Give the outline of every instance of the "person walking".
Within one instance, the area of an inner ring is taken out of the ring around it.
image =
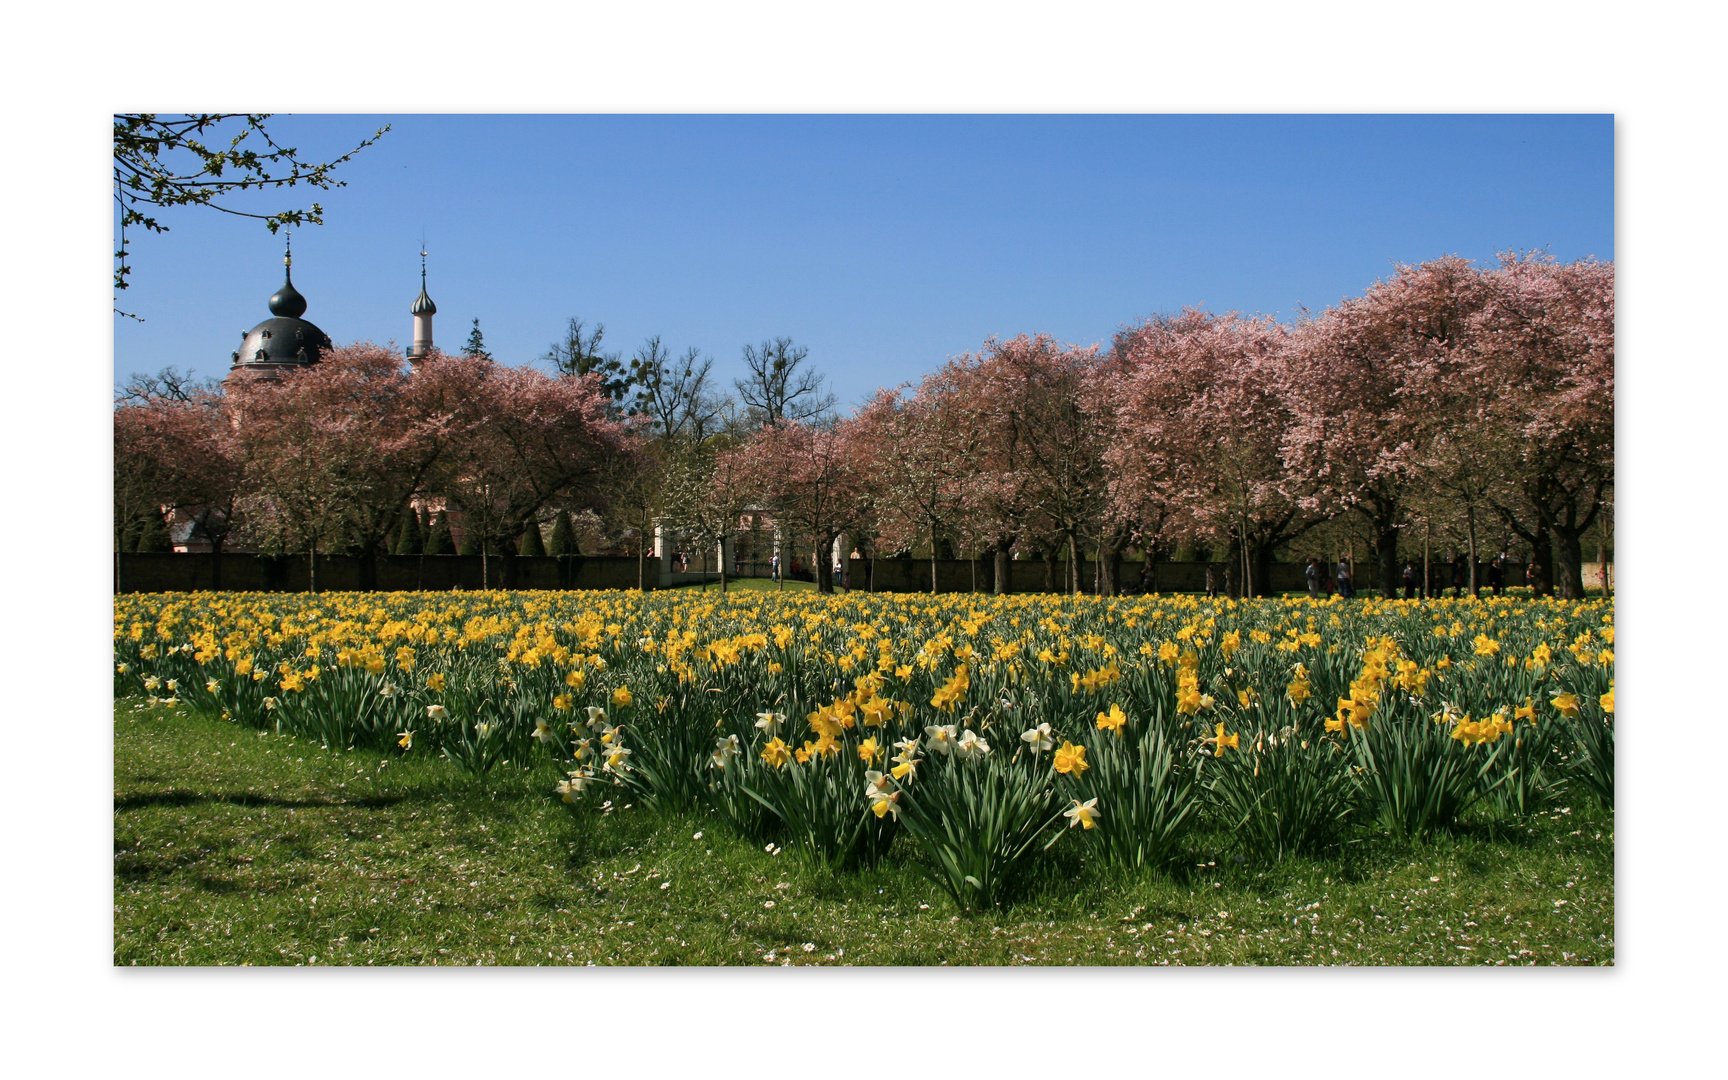
[[[1504,556],[1497,556],[1490,565],[1487,572],[1488,582],[1493,593],[1497,597],[1502,595],[1505,579]]]
[[[781,578],[781,559],[779,553],[776,552],[772,554],[770,562],[771,576],[771,580],[778,584]]]
[[[1414,599],[1416,595],[1418,576],[1413,562],[1407,562],[1403,572],[1403,580],[1405,592],[1404,599]]]
[[[1321,573],[1317,560],[1310,556],[1305,569],[1305,576],[1308,593],[1311,599],[1317,599],[1319,594]]]
[[[1352,583],[1352,577],[1348,563],[1341,558],[1338,563],[1336,575],[1337,595],[1344,599],[1349,599],[1353,596]]]
[[[1208,598],[1215,598],[1217,594],[1217,585],[1214,567],[1210,564],[1207,564],[1205,572],[1205,590]]]
[[[1454,598],[1461,598],[1464,594],[1467,578],[1465,557],[1460,554],[1453,557],[1451,573],[1451,580],[1454,591]]]

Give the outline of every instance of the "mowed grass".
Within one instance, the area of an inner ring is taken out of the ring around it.
[[[791,850],[776,854],[732,837],[713,820],[663,819],[635,805],[573,811],[549,793],[559,775],[547,761],[528,771],[504,767],[482,784],[431,758],[340,752],[201,715],[123,700],[115,706],[115,961],[116,965],[619,964],[992,964],[1612,964],[1614,957],[1613,818],[1580,804],[1491,835],[1484,826],[1415,846],[1374,839],[1328,860],[1255,868],[1234,859],[1227,834],[1199,835],[1188,858],[1167,873],[1132,875],[1089,862],[1071,835],[1045,857],[1017,901],[996,912],[964,918],[920,874],[904,837],[880,867],[838,877],[810,870]]]

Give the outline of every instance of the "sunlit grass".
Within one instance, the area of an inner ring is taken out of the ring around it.
[[[904,837],[880,866],[840,876],[810,870],[790,849],[776,854],[733,837],[713,820],[657,817],[634,805],[567,807],[547,793],[558,774],[549,760],[528,771],[500,767],[482,784],[435,758],[335,751],[191,712],[122,699],[115,711],[115,964],[1516,964],[1604,964],[1614,962],[1613,819],[1579,804],[1489,833],[1484,824],[1413,846],[1378,840],[1324,861],[1291,861],[1263,870],[1235,862],[1228,835],[1200,833],[1172,869],[1135,875],[1092,864],[1060,844],[1017,899],[998,910],[963,918],[920,873]]]

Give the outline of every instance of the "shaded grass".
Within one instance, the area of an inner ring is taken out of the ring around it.
[[[1419,845],[1376,839],[1329,858],[1254,868],[1231,855],[1228,834],[1199,834],[1179,863],[1156,875],[1121,872],[1089,860],[1074,834],[1040,860],[1017,901],[999,910],[963,919],[921,874],[904,836],[880,866],[843,876],[810,869],[790,851],[776,855],[729,835],[715,819],[663,819],[634,806],[572,810],[549,794],[559,774],[545,761],[530,769],[502,768],[482,784],[429,757],[336,751],[209,717],[122,701],[115,707],[115,964],[134,964],[1446,964],[1609,964],[1614,959],[1612,818],[1580,807],[1509,826],[1472,825]]]

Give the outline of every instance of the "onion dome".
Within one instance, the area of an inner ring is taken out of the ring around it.
[[[436,306],[426,291],[425,270],[423,265],[422,276],[422,288],[411,306],[410,313],[414,315],[431,315],[436,313]]]
[[[294,287],[291,280],[291,251],[285,255],[285,282],[267,303],[272,316],[244,333],[240,348],[232,354],[233,371],[245,370],[268,374],[309,366],[318,362],[320,355],[333,347],[331,340],[321,329],[300,317],[307,308],[307,301]]]

